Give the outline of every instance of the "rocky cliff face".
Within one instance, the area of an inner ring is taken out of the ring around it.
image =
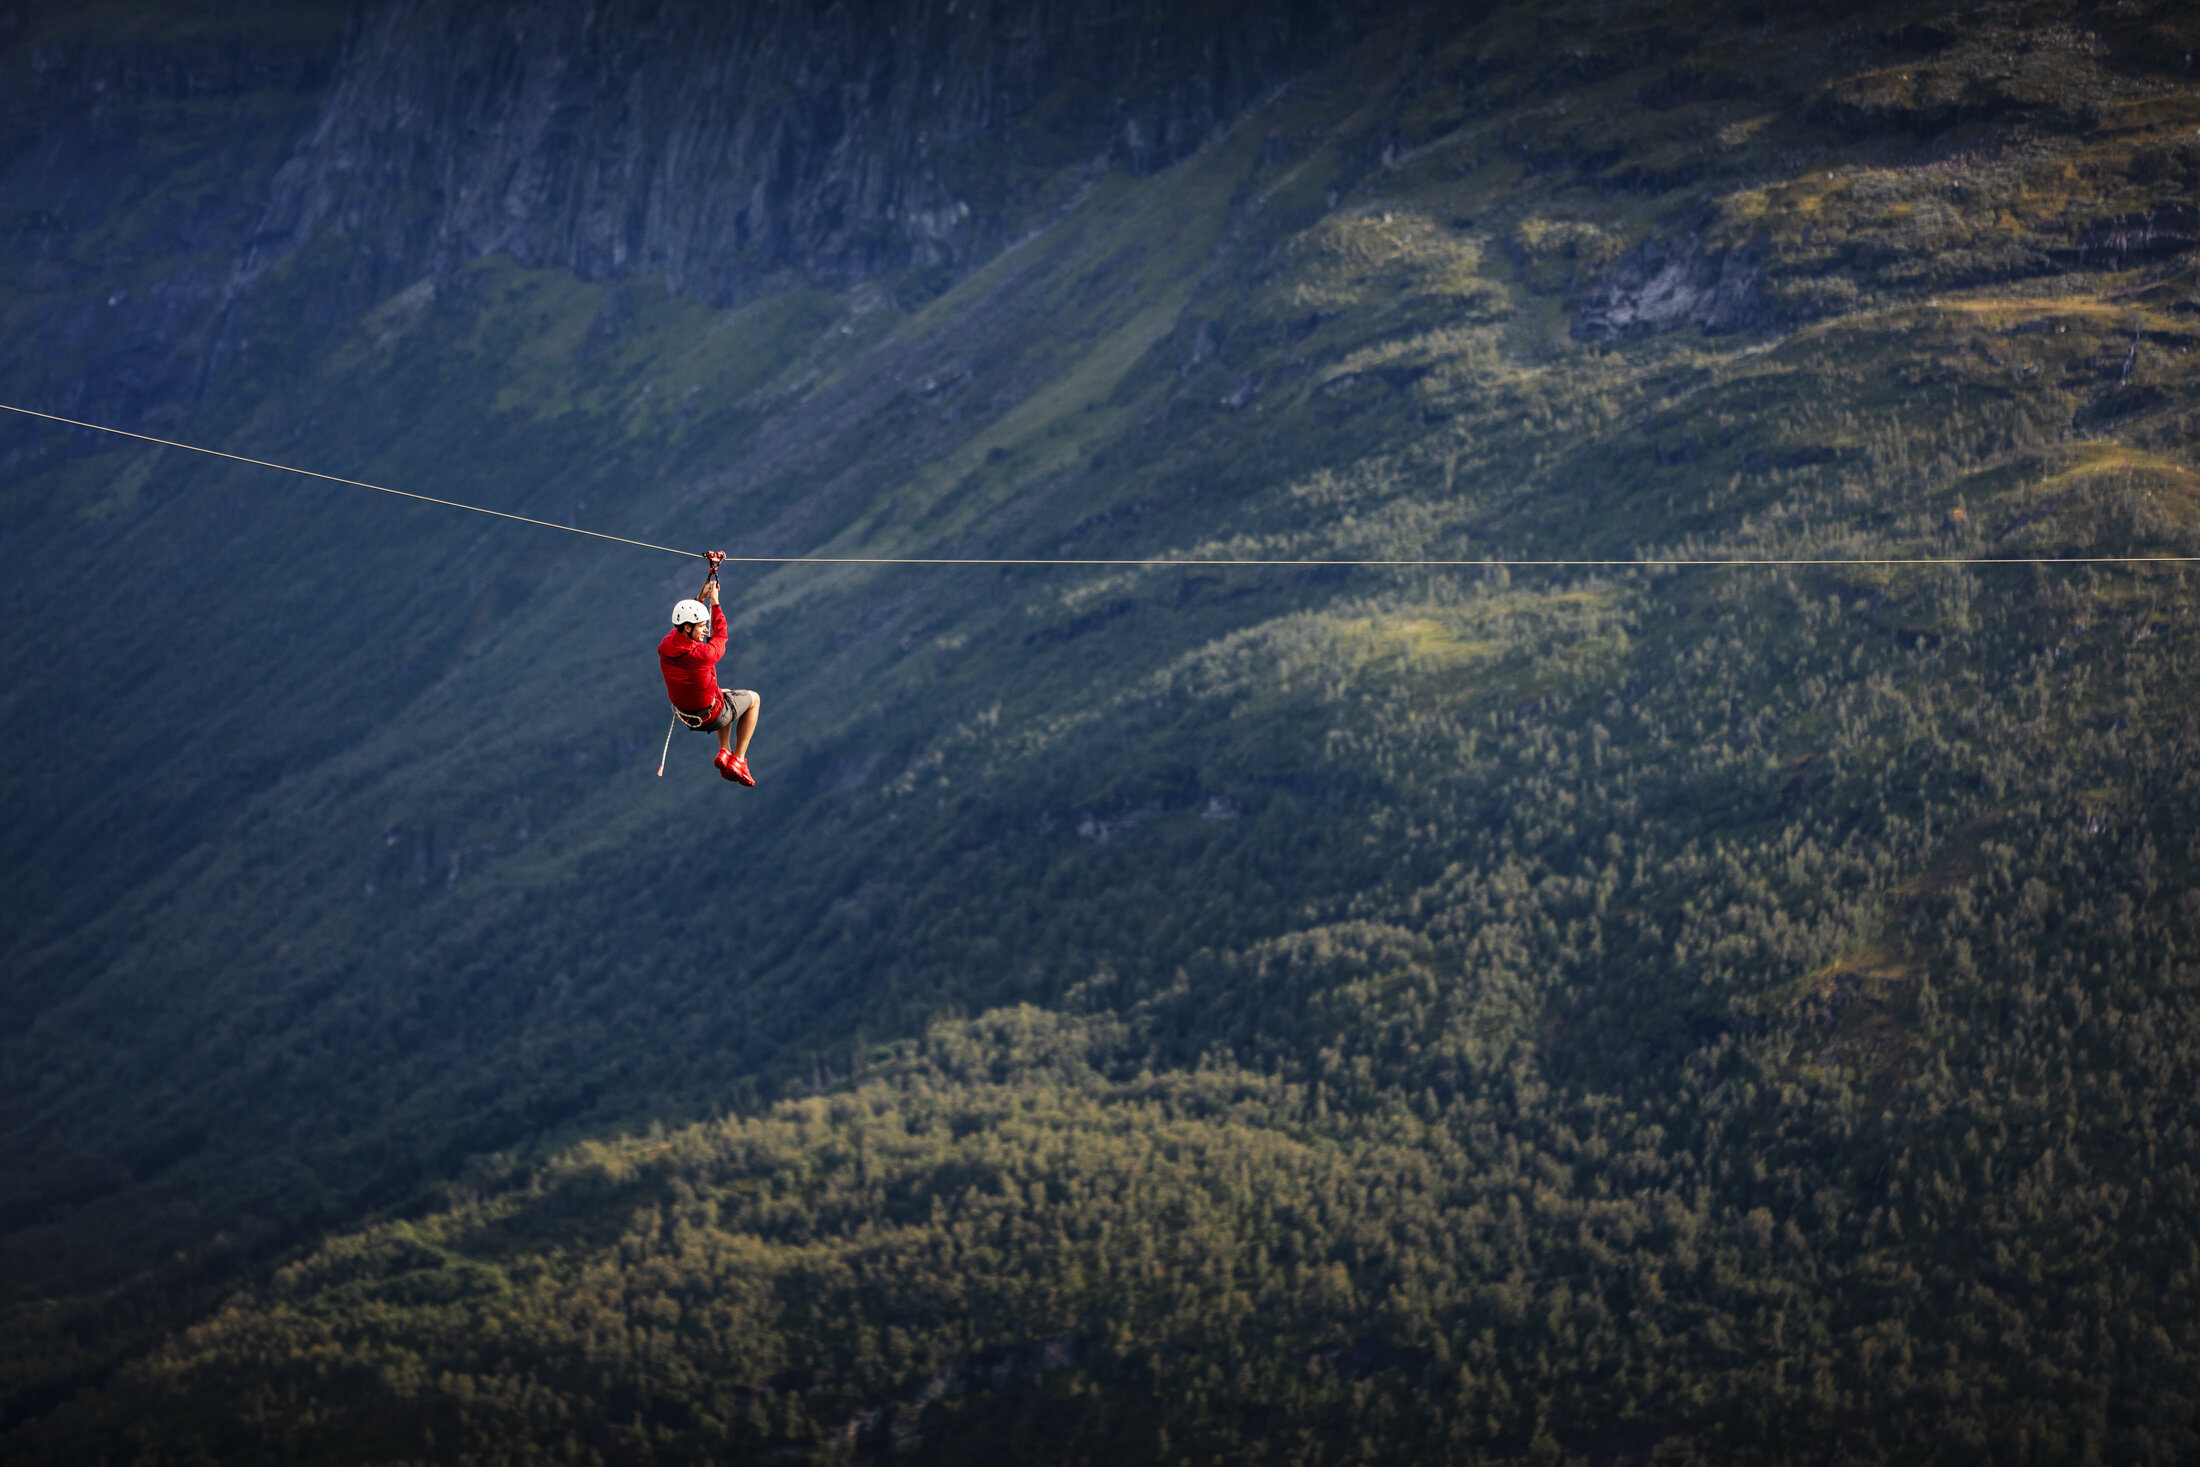
[[[243,352],[231,323],[239,292],[305,247],[323,246],[301,278],[308,332],[410,283],[496,252],[596,279],[643,274],[723,303],[791,279],[836,286],[916,266],[935,266],[934,285],[991,253],[1076,189],[1081,167],[1159,168],[1185,155],[1232,115],[1360,26],[1382,0],[1239,0],[1189,11],[1158,1],[1070,0],[1043,6],[1012,0],[806,0],[729,7],[697,0],[532,0],[477,6],[442,0],[368,0],[360,6],[193,0],[149,18],[0,4],[0,276],[12,281],[0,375],[18,401],[107,422],[172,424],[189,413],[211,374]]]
[[[809,0],[731,7],[694,0],[539,0],[474,7],[433,0],[394,0],[363,12],[322,120],[282,172],[257,254],[263,260],[322,236],[348,242],[348,257],[382,289],[501,250],[530,265],[563,266],[590,280],[640,272],[719,301],[742,297],[783,271],[833,286],[913,265],[960,266],[1004,242],[1080,162],[1155,169],[1189,152],[1220,123],[1358,24],[1376,0],[1309,0],[1182,9],[1159,0],[1072,0],[1041,6],[1009,0]]]

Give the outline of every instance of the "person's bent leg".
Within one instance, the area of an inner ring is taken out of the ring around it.
[[[708,727],[716,736],[720,747],[718,757],[721,761],[730,756],[734,728],[741,708],[740,695],[732,690],[721,690],[721,701],[717,717]]]
[[[747,697],[747,706],[743,708],[732,731],[733,737],[732,751],[735,758],[744,758],[751,739],[757,726],[760,703],[760,697],[752,692]]]

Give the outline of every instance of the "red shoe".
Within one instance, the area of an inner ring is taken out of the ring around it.
[[[722,777],[749,787],[755,787],[756,782],[750,771],[745,757],[722,755],[716,762]]]

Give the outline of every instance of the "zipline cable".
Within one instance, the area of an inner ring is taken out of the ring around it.
[[[5,410],[66,425],[136,439],[140,441],[379,492],[397,496],[678,555],[686,558],[703,554],[670,547],[416,493],[347,478],[97,424],[79,421],[12,405],[0,404]]]
[[[953,557],[724,555],[719,558],[732,563],[858,565],[1246,568],[1384,567],[1397,568],[1701,568],[1724,567],[1789,568],[1822,567],[2127,565],[2200,563],[2200,555],[2103,555],[1972,557],[1673,558],[1279,559],[1208,557],[1073,558],[1053,557]],[[0,409],[56,423],[480,514],[690,558],[710,559],[711,553],[687,550],[393,488],[1,403]]]

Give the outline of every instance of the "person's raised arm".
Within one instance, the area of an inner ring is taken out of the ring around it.
[[[729,637],[726,619],[720,604],[719,586],[715,576],[704,585],[701,595],[711,607],[712,621],[712,635],[707,648],[707,655],[713,663],[723,655]]]

